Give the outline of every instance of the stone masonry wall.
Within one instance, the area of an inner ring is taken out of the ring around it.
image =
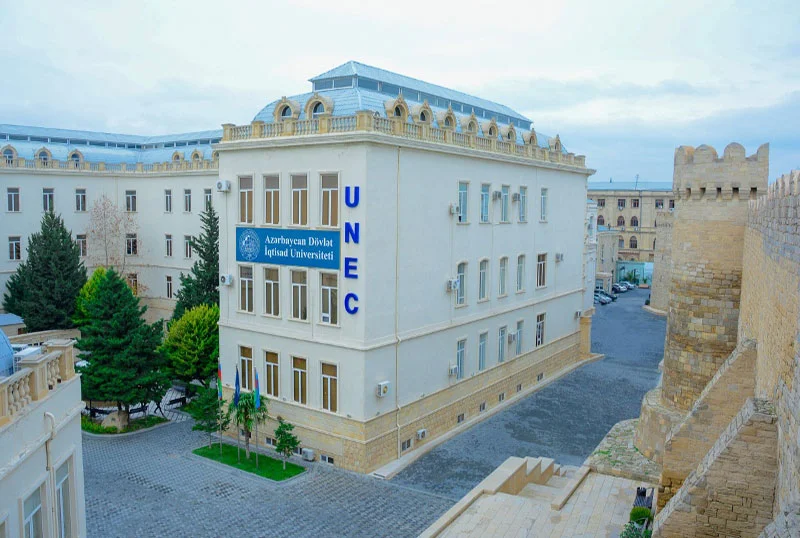
[[[656,243],[650,301],[650,307],[666,312],[668,308],[671,282],[672,244],[673,211],[665,210],[657,212],[656,225]]]
[[[681,488],[656,518],[653,537],[755,537],[771,522],[777,472],[776,452],[778,439],[776,411],[768,400],[749,399]]]

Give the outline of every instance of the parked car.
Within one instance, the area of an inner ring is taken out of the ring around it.
[[[594,300],[602,305],[604,305],[608,304],[612,302],[611,299],[610,299],[599,294],[595,293],[594,296]]]
[[[618,283],[616,283],[612,285],[612,291],[616,293],[623,293],[627,291],[627,287]]]
[[[617,295],[612,293],[610,294],[606,292],[603,290],[597,290],[596,293],[609,299],[612,301],[616,301],[618,297],[617,296]]]
[[[625,285],[629,290],[636,289],[638,286],[635,284],[629,281],[622,281],[621,283]]]

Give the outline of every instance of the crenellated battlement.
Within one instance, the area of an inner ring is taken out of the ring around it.
[[[689,146],[681,146],[675,149],[673,187],[676,198],[685,201],[714,200],[726,201],[731,200],[752,200],[765,191],[768,181],[769,159],[769,143],[764,144],[759,147],[756,153],[748,157],[743,146],[735,142],[727,145],[721,158],[712,146],[702,145],[696,148]]]
[[[782,175],[772,184],[768,188],[766,194],[750,202],[750,208],[757,211],[767,205],[770,200],[800,196],[800,169]]]

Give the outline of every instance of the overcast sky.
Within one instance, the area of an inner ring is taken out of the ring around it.
[[[751,155],[761,143],[771,142],[770,180],[800,164],[800,5],[799,1],[685,2],[680,0],[615,2],[586,1],[420,2],[297,1],[287,4],[274,2],[198,1],[81,2],[0,0],[0,53],[4,59],[0,89],[0,122],[140,134],[159,134],[219,128],[222,123],[246,124],[269,101],[309,90],[308,78],[352,59],[501,102],[533,119],[537,132],[560,136],[568,150],[587,155],[587,165],[598,170],[592,180],[630,181],[638,172],[642,181],[671,181],[673,150],[678,145],[712,144],[720,154],[728,142],[739,141]]]

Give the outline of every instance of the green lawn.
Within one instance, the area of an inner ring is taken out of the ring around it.
[[[250,460],[246,459],[245,450],[241,447],[241,463],[237,458],[237,446],[222,443],[222,455],[220,456],[219,444],[213,444],[211,448],[204,446],[194,450],[194,454],[276,481],[281,481],[299,474],[305,471],[304,467],[288,462],[284,471],[282,461],[270,457],[259,453],[259,466],[257,469],[255,452],[251,452]]]
[[[155,415],[151,415],[130,421],[128,425],[124,430],[120,432],[114,427],[103,427],[100,423],[93,420],[89,417],[85,415],[81,415],[81,427],[83,431],[96,434],[107,434],[111,435],[121,433],[128,433],[142,429],[149,428],[161,423],[168,422],[168,419]]]

